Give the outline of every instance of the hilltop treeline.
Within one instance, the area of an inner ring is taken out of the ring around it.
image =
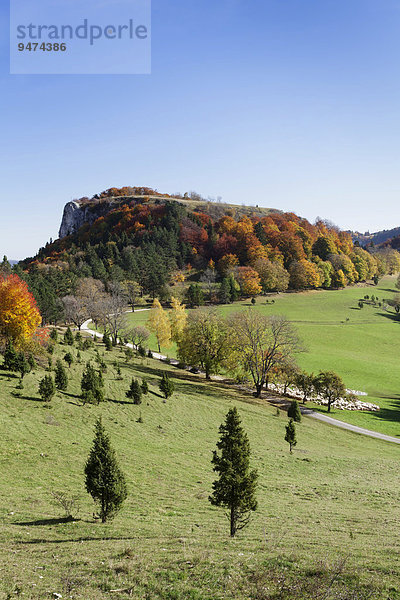
[[[337,288],[400,271],[400,254],[392,249],[365,249],[353,245],[351,235],[322,220],[312,224],[293,213],[271,213],[266,216],[238,215],[233,207],[226,208],[226,214],[216,220],[206,213],[194,210],[175,200],[149,200],[144,196],[142,200],[129,200],[100,217],[91,225],[85,223],[77,233],[46,245],[36,256],[21,263],[17,269],[28,282],[44,315],[51,319],[49,305],[56,303],[56,298],[73,292],[79,279],[91,277],[104,283],[134,281],[140,286],[141,293],[168,299],[168,287],[179,281],[199,279],[233,291],[224,300],[233,299],[239,295],[252,296],[262,293],[290,289]]]

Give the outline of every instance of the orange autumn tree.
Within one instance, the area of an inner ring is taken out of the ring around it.
[[[261,279],[259,275],[255,269],[248,267],[238,267],[236,271],[237,279],[239,283],[241,290],[242,294],[246,296],[253,296],[261,293],[262,289],[260,283]]]
[[[41,322],[41,316],[33,296],[29,291],[27,284],[16,275],[9,275],[8,277],[0,276],[0,335],[14,340],[16,344],[21,344],[31,339]]]

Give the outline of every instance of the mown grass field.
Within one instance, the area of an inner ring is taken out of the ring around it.
[[[109,367],[104,375],[107,401],[98,406],[82,405],[79,400],[80,380],[85,361],[95,358],[93,349],[82,353],[82,362],[71,365],[69,389],[46,404],[39,400],[36,386],[45,373],[41,368],[26,376],[20,397],[13,396],[18,380],[0,369],[0,521],[0,598],[49,599],[55,593],[67,598],[94,600],[127,598],[185,600],[251,599],[263,600],[323,598],[399,600],[400,596],[400,544],[397,529],[400,500],[397,446],[303,419],[298,428],[298,445],[292,456],[284,439],[286,415],[277,416],[275,409],[219,382],[206,383],[203,379],[152,360],[136,358],[127,365],[119,349],[107,353],[98,345]],[[222,510],[212,507],[208,501],[213,476],[210,459],[218,437],[218,428],[230,406],[237,405],[251,443],[254,465],[259,469],[258,508],[248,528],[230,540],[227,521]],[[94,505],[84,488],[83,468],[92,442],[94,421],[99,414],[109,432],[128,481],[129,497],[115,521],[104,525],[93,520]],[[61,509],[53,505],[50,493],[56,489],[81,498],[80,520],[64,523]],[[147,378],[151,390],[140,407],[129,404],[125,396],[132,376]],[[158,393],[160,369],[170,369],[177,392],[165,403]],[[67,347],[57,345],[54,359],[65,354]],[[114,361],[120,362],[123,380],[118,381]],[[136,422],[140,414],[144,423]]]
[[[266,304],[264,297],[258,297],[255,308],[248,301],[217,307],[225,316],[234,311],[252,308],[269,315],[283,315],[292,321],[307,351],[297,356],[299,365],[308,371],[316,373],[320,370],[333,370],[340,374],[348,388],[365,392],[369,395],[364,399],[382,407],[378,413],[333,410],[332,416],[351,423],[395,436],[400,436],[400,321],[392,309],[388,313],[378,306],[366,305],[359,310],[358,300],[368,294],[377,296],[380,300],[393,297],[400,292],[395,287],[396,277],[384,277],[378,286],[352,287],[336,291],[314,291],[302,293],[288,293],[271,296],[275,304]],[[145,325],[148,317],[148,310],[129,315],[132,323]],[[157,350],[156,339],[152,335],[148,342],[152,350]],[[164,350],[170,356],[176,356],[176,347]]]

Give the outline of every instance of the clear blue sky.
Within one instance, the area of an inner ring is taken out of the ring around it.
[[[226,202],[258,204],[297,212],[313,221],[317,215],[335,221],[340,227],[371,231],[400,225],[400,3],[396,0],[196,0],[153,0],[152,35],[153,43],[152,74],[132,76],[19,76],[8,74],[8,11],[3,0],[0,9],[0,111],[1,175],[0,254],[19,259],[32,254],[51,237],[56,238],[64,204],[73,198],[96,193],[111,186],[144,185],[168,192],[195,190],[206,196],[222,196]]]

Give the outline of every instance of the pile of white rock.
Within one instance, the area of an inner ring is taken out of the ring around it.
[[[380,407],[377,405],[372,403],[359,400],[357,396],[367,396],[367,393],[361,391],[346,389],[348,396],[344,398],[341,398],[332,403],[332,407],[342,410],[361,411],[379,411]],[[288,387],[286,391],[286,395],[297,400],[302,401],[303,397],[301,390],[293,387]],[[328,405],[328,400],[319,395],[313,395],[308,398],[308,400],[320,405]],[[270,387],[280,394],[284,394],[284,386],[281,384],[271,384]]]

